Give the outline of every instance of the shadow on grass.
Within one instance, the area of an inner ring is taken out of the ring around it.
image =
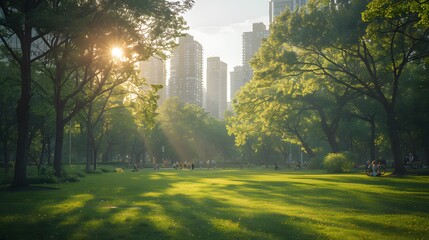
[[[429,210],[427,204],[429,198],[426,183],[412,180],[405,182],[390,179],[385,181],[364,178],[351,175],[337,176],[333,175],[276,173],[256,171],[167,171],[161,172],[142,171],[135,173],[97,175],[86,178],[80,183],[62,184],[60,191],[0,193],[4,206],[9,207],[0,209],[0,239],[205,239],[324,239],[343,238],[358,230],[371,234],[381,234],[389,238],[399,232],[409,232],[412,227],[407,225],[399,226],[394,229],[385,223],[387,217],[398,215],[414,215],[427,218]],[[425,228],[416,229],[416,236],[425,236]],[[407,190],[402,193],[396,189]]]
[[[0,188],[0,192],[19,192],[36,191],[47,191],[56,190],[60,190],[60,189],[56,187],[44,186],[30,185],[28,186],[19,188],[15,188],[7,187]]]

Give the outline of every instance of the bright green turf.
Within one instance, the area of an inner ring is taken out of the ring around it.
[[[361,173],[335,175],[309,171],[299,172],[276,171],[268,170],[198,170],[194,171],[154,170],[146,170],[134,172],[94,174],[84,178],[78,183],[65,183],[45,186],[59,188],[56,190],[6,191],[0,188],[0,239],[429,239],[429,176],[389,177],[368,177]]]

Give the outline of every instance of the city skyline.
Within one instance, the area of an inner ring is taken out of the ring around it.
[[[227,64],[222,61],[219,57],[211,57],[207,59],[207,84],[206,105],[206,109],[211,116],[219,119],[223,119],[227,106]]]
[[[236,85],[232,91],[231,77],[230,73],[234,72],[234,68],[238,66],[243,66],[243,70],[244,78],[242,84],[248,81],[252,74],[246,61],[248,61],[258,49],[260,44],[260,37],[258,37],[259,41],[251,40],[252,44],[257,44],[249,50],[249,38],[255,30],[255,24],[264,25],[268,30],[269,26],[269,21],[273,17],[270,9],[274,5],[273,2],[283,4],[284,0],[239,0],[232,2],[224,0],[220,0],[215,2],[207,0],[197,0],[193,8],[188,12],[183,15],[188,24],[189,30],[185,32],[191,36],[202,45],[202,57],[203,61],[202,66],[202,80],[204,95],[207,94],[208,81],[207,70],[207,59],[215,57],[218,57],[227,64],[227,102],[231,101],[231,97],[236,90]],[[167,71],[167,85],[171,85],[170,66]],[[288,0],[291,2],[299,1],[303,2],[303,0]],[[275,15],[279,15],[278,6]],[[266,37],[269,35],[264,33],[262,37]],[[214,16],[208,18],[207,15]]]
[[[191,35],[187,34],[179,39],[179,45],[173,52],[170,63],[170,72],[168,89],[167,94],[168,98],[173,97],[178,97],[179,100],[183,102],[198,105],[203,107],[204,100],[203,77],[203,46]]]
[[[215,1],[207,0],[196,0],[193,8],[188,12],[183,15],[189,27],[188,33],[201,43],[204,49],[204,60],[210,57],[219,57],[228,64],[228,72],[233,71],[233,67],[238,66],[242,64],[242,33],[252,31],[252,27],[253,23],[263,22],[268,27],[269,19],[269,0],[219,0]]]

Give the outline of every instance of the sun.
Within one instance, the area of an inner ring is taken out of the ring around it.
[[[117,47],[113,47],[111,51],[112,57],[119,59],[121,59],[123,56],[123,50],[121,48]]]

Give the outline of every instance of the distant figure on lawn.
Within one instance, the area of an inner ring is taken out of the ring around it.
[[[294,170],[302,170],[302,166],[300,161],[297,161],[297,164]]]
[[[274,170],[279,170],[279,165],[278,167],[277,163],[274,163]]]
[[[377,162],[375,161],[376,160],[372,161],[372,176],[380,176],[379,166]]]
[[[134,163],[133,170],[131,171],[136,172],[140,169],[139,168],[136,163],[135,165]]]

